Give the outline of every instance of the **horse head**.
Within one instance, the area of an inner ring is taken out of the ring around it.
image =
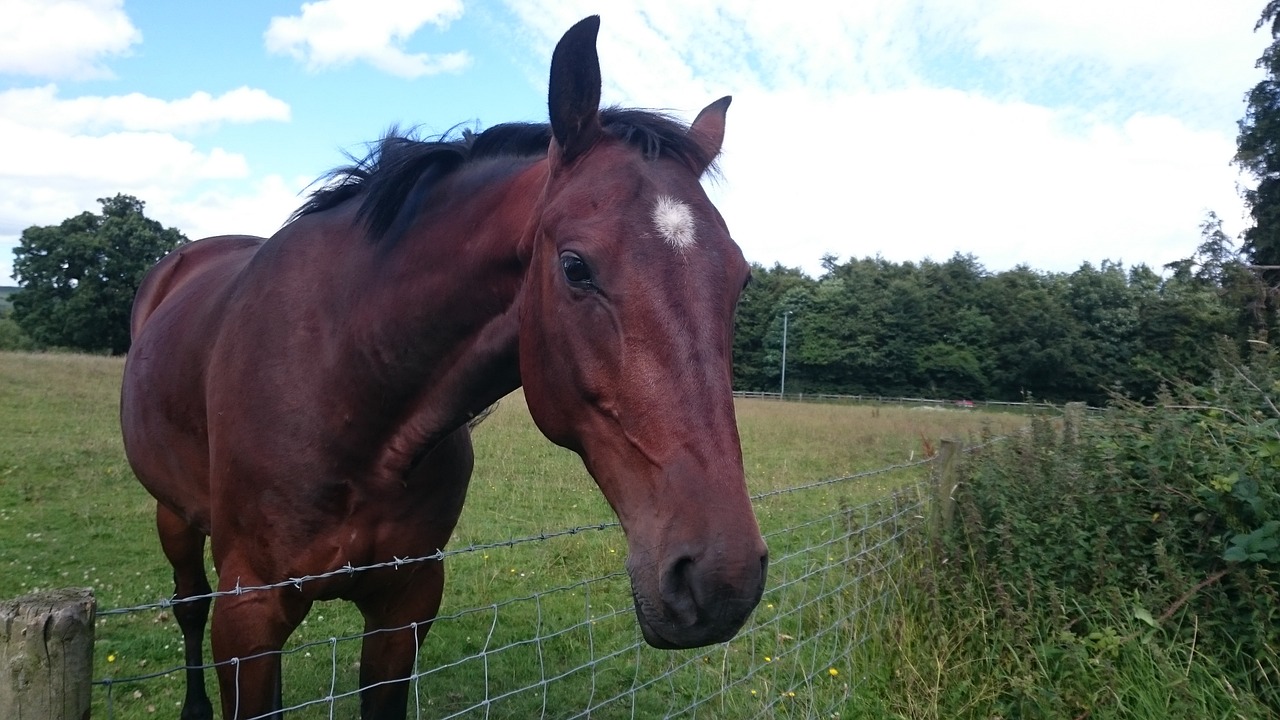
[[[548,92],[552,137],[545,187],[522,251],[529,265],[520,300],[519,358],[521,380],[533,419],[549,439],[578,453],[619,518],[629,543],[627,564],[642,634],[651,645],[667,648],[695,647],[729,639],[744,623],[762,595],[768,555],[747,494],[733,402],[731,349],[735,308],[750,268],[699,182],[720,152],[729,97],[710,104],[688,128],[652,112],[600,109],[601,79],[595,43],[599,22],[594,16],[577,24],[563,36],[553,55]]]

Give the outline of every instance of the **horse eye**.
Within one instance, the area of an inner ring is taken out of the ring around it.
[[[577,286],[592,286],[592,276],[589,266],[577,255],[569,251],[561,255],[561,266],[565,277],[570,284]]]

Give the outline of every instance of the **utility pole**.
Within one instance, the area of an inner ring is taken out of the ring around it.
[[[787,311],[783,312],[784,326],[782,352],[781,379],[780,399],[785,399],[786,360],[787,350],[787,342],[788,320],[789,316],[793,311]]]

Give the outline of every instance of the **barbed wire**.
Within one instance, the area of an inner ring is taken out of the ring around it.
[[[707,656],[694,652],[652,673],[642,666],[653,662],[630,615],[635,611],[631,599],[602,613],[591,607],[592,591],[608,594],[610,584],[627,580],[621,570],[437,616],[433,624],[481,623],[484,640],[479,650],[424,668],[417,653],[410,676],[385,682],[411,682],[414,717],[489,716],[491,709],[536,693],[533,716],[578,718],[629,703],[632,718],[652,715],[652,700],[640,701],[640,695],[667,684],[670,698],[661,714],[669,717],[697,713],[700,708],[739,703],[746,692],[759,701],[754,717],[777,715],[796,697],[797,688],[824,687],[822,673],[831,673],[885,623],[883,611],[892,595],[881,578],[902,559],[901,540],[920,526],[926,510],[928,480],[917,480],[878,498],[852,506],[842,502],[834,511],[766,532],[771,549],[778,545],[770,565],[772,583],[761,601],[761,607],[788,604],[790,609],[763,618],[760,608],[734,641],[721,647],[726,668],[732,653],[750,658],[744,666],[703,688]],[[171,608],[180,603],[285,588],[302,588],[305,583],[378,569],[398,569],[407,565],[526,545],[620,526],[615,520],[525,536],[359,566],[348,564],[333,570],[262,585],[242,586],[187,598],[170,598],[151,603],[98,611],[102,618]],[[413,623],[401,627],[330,636],[278,650],[201,666],[203,671],[268,657],[329,656],[328,692],[283,708],[286,713],[324,706],[330,709],[359,695],[362,689],[339,690],[339,650],[377,633],[410,632],[420,642],[425,623]],[[425,708],[421,681],[469,669],[483,676],[483,699],[446,710]],[[751,495],[752,503],[772,502],[794,494],[925,466],[936,461],[937,455]],[[490,675],[492,659],[522,652],[536,657],[537,676],[505,684]],[[93,681],[106,694],[107,718],[113,718],[115,690],[188,671],[181,663],[163,670]],[[531,636],[500,640],[496,634],[505,613],[530,602],[534,608]],[[583,617],[555,626],[544,614],[545,606],[559,596],[583,593]],[[568,716],[552,700],[553,688],[577,675],[588,675],[590,685]],[[546,650],[549,643],[586,636],[586,657],[567,667],[550,662]],[[831,604],[842,606],[850,605],[802,637],[784,632],[788,623]],[[629,622],[630,642],[596,647],[595,625]],[[865,677],[850,676],[835,695],[827,693],[820,704],[833,711]],[[630,684],[624,687],[612,681],[598,687],[598,677],[613,676],[630,655]],[[961,448],[964,453],[978,452],[1014,436],[1007,434]],[[692,694],[675,688],[687,675],[696,679]],[[766,655],[771,636],[787,646]],[[808,538],[791,548],[787,538]]]
[[[453,556],[547,540],[554,538],[579,534],[584,532],[604,530],[619,526],[617,521],[580,526],[501,541],[477,544],[454,550],[440,550],[425,556],[399,558],[367,565],[353,566],[349,562],[342,567],[326,572],[293,577],[278,582],[259,585],[241,586],[238,579],[235,588],[182,598],[172,597],[145,604],[101,610],[97,613],[100,617],[170,608],[174,605],[248,593],[293,587],[300,590],[305,583],[379,569],[398,569],[404,566],[431,561],[442,561]]]
[[[769,531],[769,543],[779,551],[771,563],[772,582],[751,622],[732,643],[716,647],[726,667],[736,668],[721,677],[708,671],[707,651],[686,651],[683,656],[641,652],[644,644],[631,617],[634,607],[629,601],[602,612],[592,606],[593,599],[608,597],[609,584],[625,582],[626,572],[618,571],[438,616],[434,625],[461,623],[480,631],[484,639],[478,650],[424,669],[417,657],[410,677],[387,682],[411,682],[411,717],[463,718],[510,714],[510,705],[519,705],[523,717],[585,718],[611,708],[635,717],[697,715],[701,709],[755,702],[746,716],[770,717],[805,692],[814,708],[836,710],[859,681],[845,661],[882,623],[889,590],[874,587],[902,557],[901,539],[920,526],[926,501],[925,482],[919,482],[858,505],[838,507],[817,517]],[[299,657],[315,654],[330,662],[327,692],[282,708],[286,712],[328,708],[331,717],[340,703],[354,702],[361,689],[339,689],[340,649],[373,633],[351,633],[303,643],[287,649],[223,662],[234,667],[263,656]],[[483,678],[483,698],[443,708],[424,702],[423,682],[430,679],[444,686],[458,672]],[[112,697],[121,688],[186,671],[181,664],[166,670],[96,682],[107,695],[108,718],[114,718]],[[533,619],[523,636],[499,638],[498,629],[505,614],[531,604]],[[528,660],[535,673],[515,680],[492,676],[490,666],[508,655]],[[564,604],[566,595],[582,594],[580,618],[557,625],[544,613],[549,603]],[[547,648],[563,639],[584,640],[584,655],[566,664],[552,662]],[[585,686],[570,708],[555,695],[558,687],[580,676]],[[597,638],[594,629],[600,625],[616,629],[620,622],[628,625],[625,643]],[[923,460],[842,477],[848,480],[921,465]],[[850,674],[840,687],[822,676],[839,663]],[[533,540],[523,539],[472,546],[491,549],[522,545]],[[373,632],[410,632],[420,641],[421,623]],[[654,656],[675,658],[665,667],[650,669]],[[788,493],[760,493],[756,501],[776,499]],[[854,629],[862,615],[875,627]],[[620,672],[628,672],[629,683],[615,682]],[[814,614],[823,618],[822,623],[805,625]],[[819,481],[802,487],[821,487],[833,481]],[[564,530],[548,538],[577,533]],[[475,552],[469,547],[449,554]],[[606,529],[596,525],[573,529]],[[682,687],[693,678],[693,689]]]
[[[330,571],[293,577],[271,583],[252,585],[241,585],[238,577],[234,588],[180,598],[171,596],[154,602],[117,608],[102,609],[97,612],[99,617],[169,609],[176,605],[258,592],[289,588],[301,589],[307,583],[379,569],[398,569],[405,566],[432,561],[442,561],[451,557],[500,548],[506,548],[594,531],[601,531],[620,526],[616,520],[578,526],[500,541],[474,544],[462,548],[443,550],[417,557],[394,557],[390,560],[357,566],[347,563]],[[922,459],[780,489],[758,493],[749,498],[755,502],[773,497],[851,481],[926,465],[933,460],[934,455]]]

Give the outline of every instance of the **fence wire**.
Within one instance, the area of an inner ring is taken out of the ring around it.
[[[882,635],[892,597],[888,575],[904,556],[904,536],[921,528],[928,485],[918,480],[867,502],[849,499],[869,495],[864,479],[918,468],[930,462],[926,459],[755,495],[753,501],[770,550],[768,586],[748,625],[731,642],[697,650],[665,652],[648,651],[637,628],[627,573],[589,567],[583,578],[533,592],[509,593],[504,599],[479,607],[449,610],[449,586],[468,575],[495,582],[503,568],[533,567],[532,552],[562,559],[594,554],[606,555],[599,567],[618,567],[620,556],[602,548],[623,543],[616,521],[357,567],[346,566],[324,574],[212,593],[207,598],[295,586],[321,578],[430,561],[444,561],[453,578],[446,587],[445,602],[410,674],[409,718],[467,718],[838,717],[863,678],[855,658],[869,639]],[[352,632],[318,637],[304,624],[279,654],[284,664],[285,710],[289,718],[353,718],[359,715],[358,663],[362,638],[373,633]],[[182,683],[186,668],[179,664],[159,671],[95,680],[100,705],[110,720],[125,716],[121,700],[141,696],[150,683]],[[106,618],[168,612],[178,600],[169,599],[150,604],[99,611]],[[417,623],[377,633],[411,633],[418,641],[427,628]],[[322,604],[311,612],[316,615],[338,610],[337,605]],[[254,658],[228,660],[235,667]]]

